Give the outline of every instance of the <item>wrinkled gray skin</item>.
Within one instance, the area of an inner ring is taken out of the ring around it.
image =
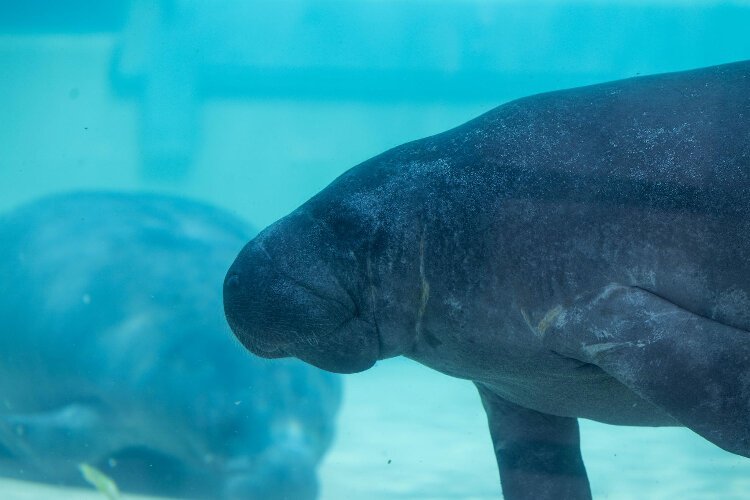
[[[0,474],[38,481],[84,485],[78,463],[93,464],[115,479],[122,489],[205,499],[313,499],[317,491],[316,467],[331,441],[341,391],[339,378],[295,360],[278,364],[250,356],[232,336],[222,314],[220,286],[227,266],[252,232],[234,217],[204,204],[158,195],[99,193],[74,193],[41,199],[0,218]]]
[[[577,417],[620,425],[686,426],[727,451],[750,457],[750,88],[750,61],[687,72],[650,76],[534,96],[508,103],[453,130],[395,148],[350,170],[294,212],[265,230],[244,248],[227,274],[224,291],[225,311],[234,333],[250,351],[265,357],[294,356],[327,370],[348,373],[366,369],[380,359],[403,355],[449,375],[474,381],[487,412],[505,498],[574,499],[591,497],[580,452]]]

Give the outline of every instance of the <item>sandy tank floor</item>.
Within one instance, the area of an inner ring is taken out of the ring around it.
[[[337,438],[320,471],[322,500],[356,499],[362,500],[409,499],[496,499],[501,495],[483,409],[472,384],[442,375],[407,360],[398,359],[381,363],[367,372],[346,377],[344,406],[340,415]],[[583,451],[595,499],[622,500],[636,498],[663,499],[750,499],[750,460],[724,452],[685,429],[667,428],[660,429],[617,427],[581,421]],[[0,480],[0,498],[7,500],[100,500],[104,497],[94,491],[58,488],[8,480]],[[142,496],[123,494],[123,500],[147,499]]]

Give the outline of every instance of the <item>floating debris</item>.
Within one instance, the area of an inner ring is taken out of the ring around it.
[[[86,463],[79,464],[79,469],[85,480],[93,486],[109,500],[120,500],[120,495],[119,490],[115,482],[109,477],[98,469]]]

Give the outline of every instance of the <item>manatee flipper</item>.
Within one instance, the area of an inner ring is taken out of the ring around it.
[[[78,463],[85,460],[97,451],[93,446],[100,447],[103,453],[110,449],[109,444],[98,442],[96,436],[111,435],[111,428],[95,406],[82,403],[74,403],[46,412],[23,414],[13,414],[0,416],[0,442],[18,459],[37,468],[39,472],[51,478],[68,475],[69,471],[62,469],[77,467]]]
[[[547,345],[559,354],[596,365],[646,400],[661,408],[682,424],[725,450],[750,458],[750,332],[734,328],[693,313],[641,288],[610,285],[594,296],[582,299],[557,314],[544,334]]]
[[[507,500],[528,499],[583,500],[591,498],[590,487],[581,455],[578,424],[577,419],[550,415],[516,405],[496,395],[485,385],[476,382],[487,416],[491,435],[500,473],[503,495]]]

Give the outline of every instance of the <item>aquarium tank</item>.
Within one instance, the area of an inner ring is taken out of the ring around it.
[[[506,498],[683,499],[750,499],[750,267],[750,224],[750,0],[707,0],[0,0],[0,499],[50,499],[483,499]],[[359,338],[349,322],[333,325],[380,352],[365,364],[346,364],[338,347],[313,335],[330,317],[360,301],[392,307],[384,316],[360,322],[377,337]],[[564,333],[552,362],[515,355],[557,329]],[[613,272],[630,282],[625,292],[611,284],[599,294],[581,284],[582,277]],[[389,349],[389,324],[417,335],[411,350]],[[558,282],[534,271],[563,259],[572,271]],[[483,324],[469,345],[449,326]],[[327,296],[313,281],[339,291],[355,282],[362,294]],[[510,331],[533,332],[497,347],[495,340]],[[505,230],[495,241],[495,210],[502,211]],[[309,205],[266,232],[260,232],[313,198]],[[505,314],[493,297],[507,298],[514,314]],[[520,289],[501,288],[515,271]],[[677,346],[651,352],[673,335]],[[502,273],[492,255],[509,257]],[[397,226],[404,240],[383,236]],[[502,274],[489,291],[485,277]],[[326,274],[349,261],[346,273]],[[508,358],[521,370],[504,372]],[[675,73],[730,64],[696,73]]]

